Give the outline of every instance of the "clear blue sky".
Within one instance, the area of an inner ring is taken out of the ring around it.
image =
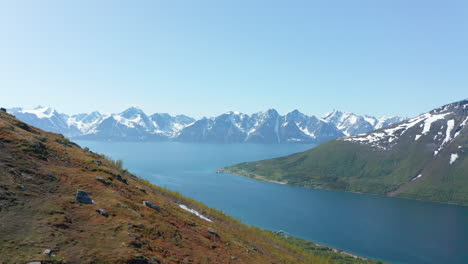
[[[411,0],[365,1],[272,1],[239,0],[187,1],[170,0],[166,1],[26,1],[17,0],[0,2],[0,104],[7,107],[18,106],[30,107],[40,104],[54,107],[66,113],[86,112],[96,110],[115,112],[136,104],[149,113],[157,112],[184,113],[195,116],[212,115],[231,110],[249,113],[274,107],[282,113],[296,108],[306,113],[320,115],[335,108],[363,114],[412,116],[440,105],[468,97],[468,1],[415,1]]]

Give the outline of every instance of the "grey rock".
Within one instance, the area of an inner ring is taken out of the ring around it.
[[[82,190],[77,190],[76,196],[76,200],[81,203],[86,204],[93,204],[94,202],[91,198],[88,193]]]
[[[282,230],[280,230],[274,233],[280,236],[288,238],[286,237],[288,237],[288,233]]]
[[[105,217],[108,217],[109,215],[109,213],[103,209],[100,209],[96,210],[96,212]]]
[[[207,228],[208,232],[218,237],[219,237],[219,235],[216,230],[215,230],[212,228],[208,228],[208,230]]]
[[[123,183],[128,185],[128,183],[127,179],[123,178],[121,175],[117,175],[117,180],[118,180],[122,182],[123,182]]]
[[[97,177],[97,180],[102,183],[106,185],[110,185],[111,183],[110,182],[105,180],[105,179],[101,177]]]
[[[161,208],[153,203],[149,201],[143,201],[143,205],[144,205],[153,209],[159,212],[161,211]]]

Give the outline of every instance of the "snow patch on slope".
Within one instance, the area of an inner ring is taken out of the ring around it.
[[[414,181],[422,177],[422,174],[419,174],[419,175],[412,179],[411,181]]]
[[[454,163],[458,158],[458,154],[454,153],[455,154],[451,154],[449,163],[450,165]]]
[[[187,211],[199,217],[199,218],[209,222],[213,222],[212,220],[199,213],[199,212],[193,209],[187,207],[186,205],[182,204],[178,204],[181,209],[182,207],[182,209]]]

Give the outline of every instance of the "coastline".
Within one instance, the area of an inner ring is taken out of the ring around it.
[[[271,180],[264,176],[258,175],[250,172],[244,171],[232,171],[225,168],[221,168],[216,171],[218,173],[227,173],[256,180],[266,182],[284,185],[307,188],[312,189],[325,190],[343,192],[370,195],[378,196],[395,198],[399,199],[412,200],[424,202],[453,205],[456,206],[468,207],[468,204],[461,204],[450,202],[446,202],[430,200],[419,199],[415,198],[395,196],[396,195],[390,195],[391,192],[383,195],[381,194],[370,193],[351,191],[332,189],[315,187],[315,188],[302,185],[290,184],[286,181],[279,181]]]

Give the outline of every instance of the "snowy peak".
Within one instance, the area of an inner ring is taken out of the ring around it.
[[[54,108],[48,107],[38,106],[38,107],[31,109],[16,108],[8,109],[8,111],[22,121],[34,126],[38,127],[51,132],[63,134],[75,134],[80,132],[74,130],[76,129],[69,127],[67,122],[68,116],[64,114],[57,112]]]
[[[341,140],[368,145],[383,150],[388,150],[399,147],[407,147],[413,144],[423,144],[433,151],[433,155],[436,156],[454,141],[462,140],[460,146],[466,143],[461,138],[465,138],[468,133],[468,100],[464,100],[437,108],[429,112],[399,123],[375,131],[370,133],[344,138]]]
[[[145,115],[144,111],[137,107],[133,106],[129,108],[118,114],[120,116],[127,119],[134,119],[142,116],[146,116],[146,113]]]
[[[131,107],[118,114],[114,115],[112,115],[112,118],[119,124],[130,128],[134,128],[138,127],[143,129],[149,132],[155,129],[151,121],[147,115],[140,109],[136,107]]]
[[[195,121],[193,118],[183,115],[172,116],[167,113],[156,113],[150,116],[150,118],[152,121],[155,128],[153,134],[160,134],[171,138],[175,137],[178,132],[185,127]]]
[[[84,113],[73,115],[67,119],[67,123],[70,127],[74,127],[83,134],[89,133],[93,131],[94,131],[95,127],[106,117],[102,115],[102,114],[96,111],[93,112],[88,114],[89,113]]]
[[[70,116],[58,112],[54,109],[49,107],[37,107],[30,110],[18,108],[9,109],[9,111],[25,122],[46,130],[81,139],[96,140],[173,140],[195,142],[220,142],[233,143],[237,142],[266,143],[319,143],[347,135],[353,135],[370,131],[377,127],[382,127],[396,120],[387,118],[377,119],[369,116],[361,117],[348,112],[334,111],[328,114],[322,119],[302,113],[296,109],[281,116],[275,108],[248,115],[233,110],[217,116],[197,120],[185,115],[172,116],[166,113],[156,113],[149,116],[141,109],[137,107],[131,107],[117,114],[104,115],[96,111],[89,113],[83,113]]]
[[[360,116],[350,112],[346,112],[335,110],[331,111],[333,112],[328,113],[322,117],[322,119],[333,124],[341,131],[347,136],[365,133],[405,120],[400,117],[386,117],[378,118],[371,116]]]
[[[458,102],[453,103],[445,105],[435,109],[430,112],[432,114],[450,113],[454,113],[464,115],[468,110],[468,99],[465,99]]]
[[[313,116],[308,116],[296,110],[290,112],[282,117],[274,108],[249,115],[231,111],[215,117],[201,119],[188,126],[182,130],[176,139],[181,141],[204,142],[227,142],[272,143],[314,143],[326,141],[344,135],[332,124],[327,124]],[[328,130],[320,128],[323,126],[328,126]]]
[[[58,115],[57,111],[54,109],[50,107],[49,107],[38,106],[33,109],[28,110],[22,109],[21,109],[17,112],[24,114],[31,114],[36,116],[36,117],[41,119],[46,118],[50,118],[54,116],[54,115]]]

